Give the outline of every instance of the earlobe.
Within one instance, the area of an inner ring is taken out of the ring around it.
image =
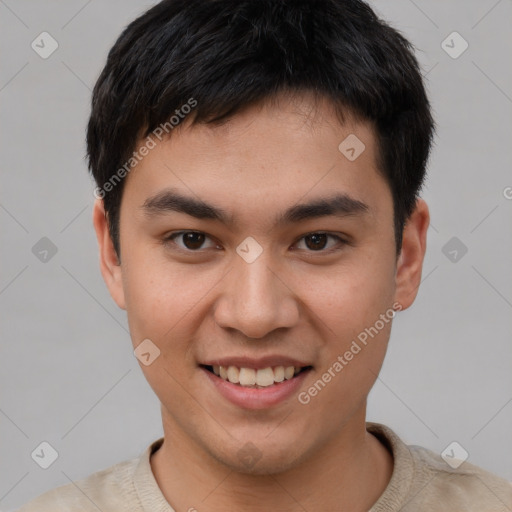
[[[100,271],[112,297],[118,306],[122,309],[126,309],[122,276],[122,269],[112,242],[109,230],[102,199],[96,199],[93,209],[93,223],[98,242],[99,250]]]
[[[395,296],[395,300],[401,304],[403,310],[411,305],[416,297],[421,280],[423,262],[426,249],[426,244],[427,232],[430,220],[429,211],[427,204],[423,199],[418,199],[415,207],[404,228],[401,253],[398,259],[395,280],[396,287]]]

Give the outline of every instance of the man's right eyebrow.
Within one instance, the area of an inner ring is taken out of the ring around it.
[[[209,204],[200,199],[183,195],[172,189],[167,189],[147,199],[142,206],[144,213],[147,217],[152,217],[165,214],[172,212],[184,213],[195,218],[216,220],[228,225],[231,219],[227,212],[220,208]]]
[[[365,203],[345,193],[337,193],[331,196],[315,199],[307,203],[301,203],[292,206],[277,216],[273,226],[290,224],[321,217],[334,216],[338,217],[357,216],[365,215],[371,212],[370,207]],[[145,215],[150,218],[155,216],[164,215],[171,212],[183,213],[196,218],[214,220],[231,225],[235,224],[231,214],[219,207],[208,203],[200,199],[184,195],[172,189],[167,189],[147,199],[141,207]]]

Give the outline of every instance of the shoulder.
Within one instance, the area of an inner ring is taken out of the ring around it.
[[[123,507],[131,497],[136,497],[132,481],[133,474],[139,459],[135,458],[114,465],[106,469],[94,473],[83,479],[53,489],[41,495],[20,508],[15,512],[68,512],[72,510],[76,512],[97,512],[99,508],[104,512],[108,512],[116,510],[123,510]]]
[[[426,486],[423,493],[425,501],[438,504],[443,501],[466,511],[506,512],[512,510],[512,484],[500,477],[468,462],[452,459],[449,464],[438,454],[421,446],[408,446],[414,459],[419,479],[416,488],[422,485]]]
[[[512,484],[500,477],[466,461],[462,461],[445,455],[446,461],[441,455],[421,446],[405,444],[389,427],[375,423],[367,423],[367,430],[378,438],[393,454],[394,466],[392,477],[384,493],[372,509],[372,512],[389,512],[397,510],[404,512],[452,512],[457,509],[465,512],[510,512],[512,508]],[[449,455],[455,455],[452,451]]]

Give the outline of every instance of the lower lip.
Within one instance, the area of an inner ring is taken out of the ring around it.
[[[234,404],[242,408],[249,409],[266,409],[282,402],[299,390],[309,370],[303,371],[291,379],[267,387],[259,388],[250,388],[231,383],[223,379],[204,368],[200,367],[222,396]]]

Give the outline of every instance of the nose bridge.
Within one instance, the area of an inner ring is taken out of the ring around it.
[[[272,263],[270,260],[270,251],[266,250],[264,254],[259,255],[254,261],[248,262],[244,260],[237,262],[236,267],[236,277],[241,289],[237,291],[247,304],[254,300],[259,301],[263,300],[264,303],[267,303],[273,299],[272,293],[275,287],[275,277],[269,268]]]
[[[289,290],[274,273],[271,250],[265,249],[254,259],[238,255],[234,258],[232,271],[228,273],[220,303],[216,310],[217,322],[225,328],[234,328],[244,333],[247,337],[258,338],[277,328],[284,327],[291,327],[298,317],[296,306]],[[248,247],[241,244],[237,251],[243,249]],[[254,249],[249,244],[249,252]]]

